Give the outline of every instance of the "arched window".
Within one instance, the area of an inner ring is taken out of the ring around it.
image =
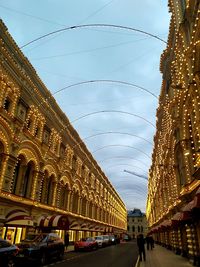
[[[26,161],[23,155],[19,155],[19,157],[17,159],[17,163],[15,167],[14,172],[11,188],[11,193],[18,195],[22,195],[23,181],[24,175],[24,171],[26,167]]]
[[[34,177],[34,173],[35,167],[33,162],[29,162],[27,165],[24,157],[20,155],[17,160],[17,163],[15,167],[14,172],[13,179],[11,187],[11,192],[14,194],[19,195],[23,197],[30,198],[31,196],[32,188]]]
[[[69,191],[67,186],[63,184],[65,183],[61,182],[60,187],[60,192],[59,201],[58,205],[61,209],[66,210],[68,203],[68,195]]]
[[[78,191],[74,191],[73,196],[72,211],[73,213],[77,213],[78,211],[78,205],[79,195]]]
[[[52,205],[53,203],[53,198],[55,187],[55,180],[53,175],[50,175],[52,176],[48,179],[47,192],[48,192],[47,197],[47,203],[48,205]]]
[[[53,203],[53,199],[54,191],[56,187],[55,186],[55,178],[52,174],[49,178],[49,175],[47,171],[45,171],[43,181],[42,179],[41,186],[41,196],[40,201],[45,204],[52,205]]]
[[[140,226],[138,226],[138,232],[140,232]]]
[[[33,164],[30,162],[29,162],[26,168],[24,176],[22,180],[21,191],[21,196],[24,197],[30,198],[31,187],[33,178]]]
[[[11,99],[10,101],[9,97],[7,97],[4,102],[4,109],[9,112],[11,105]]]
[[[132,226],[132,232],[135,232],[135,226]]]
[[[87,201],[86,197],[87,196],[83,197],[82,202],[82,207],[81,214],[84,216],[86,216],[86,205]]]

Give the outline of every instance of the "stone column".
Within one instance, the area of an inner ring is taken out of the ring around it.
[[[56,204],[56,198],[58,198],[57,194],[58,194],[57,190],[58,184],[59,183],[55,182],[55,186],[53,190],[52,199],[53,197],[52,202],[52,206],[55,206]]]
[[[77,209],[77,214],[81,214],[82,210],[82,197],[78,196],[77,195],[78,199],[77,203],[78,201],[77,206],[78,206]]]
[[[38,201],[39,201],[40,191],[40,187],[43,173],[42,173],[38,171],[34,171],[33,173],[32,188],[31,192],[30,196],[31,194],[31,199]]]

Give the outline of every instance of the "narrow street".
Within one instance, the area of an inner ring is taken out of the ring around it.
[[[92,266],[99,267],[131,267],[135,266],[137,259],[138,255],[137,246],[135,241],[131,241],[133,242],[130,242],[119,244],[115,246],[111,246],[94,251],[90,252],[76,252],[72,251],[65,254],[65,259],[61,262],[56,262],[54,263],[52,262],[45,266],[50,266],[65,267],[63,266],[71,267],[75,267],[79,266],[84,267],[88,267]]]

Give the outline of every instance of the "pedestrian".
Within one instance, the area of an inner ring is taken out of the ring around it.
[[[149,240],[151,251],[154,247],[154,240],[152,236],[149,236]]]
[[[146,238],[147,250],[149,250],[150,242],[150,238],[147,234]]]
[[[145,249],[145,245],[144,247],[145,243],[145,240],[143,236],[143,234],[139,234],[137,237],[137,243],[139,251],[139,260],[142,261],[142,257],[144,261],[146,260]]]
[[[69,245],[69,234],[70,233],[66,232],[64,237],[65,249],[66,251],[67,249],[67,248]]]

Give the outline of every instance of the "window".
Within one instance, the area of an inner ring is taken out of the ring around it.
[[[32,121],[30,119],[27,123],[27,129],[29,129],[29,131],[32,125]]]
[[[35,137],[38,137],[39,133],[39,129],[38,126],[35,130]]]
[[[43,137],[43,141],[46,145],[47,144],[49,143],[50,135],[50,130],[46,129],[44,131]]]
[[[135,226],[132,226],[132,232],[135,232]]]
[[[11,102],[9,98],[6,98],[4,104],[4,109],[7,111],[9,111],[10,105],[11,107]]]
[[[180,4],[182,13],[183,15],[185,13],[186,5],[186,0],[180,0]]]
[[[128,225],[127,227],[127,231],[129,231],[130,227]]]

